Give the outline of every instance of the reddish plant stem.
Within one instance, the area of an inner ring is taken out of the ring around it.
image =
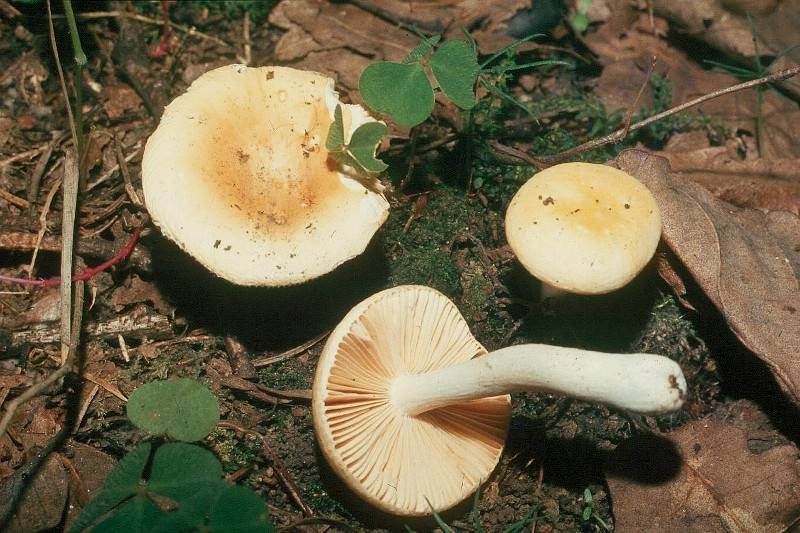
[[[142,227],[137,227],[133,232],[129,241],[124,247],[111,258],[96,267],[88,267],[72,277],[72,281],[86,281],[101,272],[120,262],[130,255],[134,248],[142,231]],[[29,279],[0,275],[0,281],[2,281],[24,285],[46,287],[55,287],[60,284],[61,278],[56,277],[45,279]]]

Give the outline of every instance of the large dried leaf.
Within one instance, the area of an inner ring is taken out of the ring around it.
[[[794,444],[788,443],[775,431],[753,427],[752,410],[745,408],[738,423],[698,420],[664,437],[674,446],[672,453],[647,454],[653,443],[652,437],[635,437],[621,444],[614,452],[608,468],[607,482],[612,496],[616,531],[620,533],[648,531],[691,533],[731,533],[782,532],[800,520],[800,453]],[[653,479],[651,473],[665,471],[678,470],[666,480]],[[740,406],[734,405],[730,408],[737,411]]]
[[[800,268],[800,218],[785,211],[764,212],[734,207],[716,199],[706,189],[671,172],[668,160],[637,150],[629,150],[617,156],[616,165],[645,183],[655,195],[662,213],[664,239],[724,317],[732,330],[747,348],[765,362],[781,387],[795,403],[800,403],[800,284],[797,279]]]
[[[498,49],[512,42],[513,38],[505,34],[508,28],[506,24],[518,11],[530,7],[530,0],[455,0],[444,2],[410,2],[398,0],[376,0],[369,3],[372,7],[371,12],[349,3],[322,2],[313,0],[283,0],[270,12],[269,22],[286,31],[276,45],[275,53],[276,59],[299,67],[316,70],[332,76],[346,89],[355,92],[360,72],[372,61],[400,61],[421,41],[417,36],[389,21],[413,25],[429,33],[441,33],[450,38],[464,38],[460,28],[477,28],[473,33],[483,53]]]
[[[705,69],[686,53],[667,41],[667,27],[664,20],[643,15],[634,20],[618,15],[587,36],[586,42],[605,67],[597,83],[595,94],[602,99],[608,111],[633,108],[639,90],[647,81],[652,58],[656,58],[655,72],[668,78],[672,92],[672,104],[676,105],[738,83],[740,79],[726,73]],[[796,104],[772,91],[763,92],[763,103],[759,111],[755,91],[738,91],[706,102],[693,109],[715,118],[731,128],[755,136],[757,131],[756,121],[760,112],[762,119],[762,154],[770,158],[800,158],[800,143],[796,142],[795,126],[800,117]],[[644,106],[652,106],[652,87],[647,87],[633,110],[638,111]]]
[[[773,210],[785,210],[800,216],[800,159],[760,158],[753,157],[741,158],[737,152],[740,147],[736,141],[732,141],[724,146],[710,146],[703,131],[675,135],[660,154],[669,160],[672,170],[702,185],[718,198],[737,206]]]
[[[655,13],[669,20],[673,28],[707,44],[717,49],[733,62],[747,66],[755,71],[758,67],[756,56],[776,57],[783,51],[797,44],[797,25],[800,21],[800,9],[797,2],[784,2],[780,8],[777,1],[761,2],[761,9],[755,9],[757,2],[713,0],[653,0],[652,5]],[[772,67],[778,69],[790,67],[800,56],[795,49],[795,56],[780,57]],[[800,88],[790,84],[783,84],[784,89],[800,96]]]

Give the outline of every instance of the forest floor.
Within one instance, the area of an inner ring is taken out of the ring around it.
[[[689,396],[681,411],[653,418],[550,395],[515,394],[509,439],[499,465],[476,499],[440,515],[456,531],[647,531],[784,531],[800,524],[800,418],[797,411],[797,316],[800,242],[757,220],[733,237],[717,222],[715,244],[698,241],[711,257],[692,262],[688,243],[668,234],[652,263],[629,286],[610,294],[539,302],[539,285],[518,263],[506,243],[503,218],[512,195],[537,169],[498,153],[496,142],[536,156],[557,154],[696,97],[766,74],[773,58],[797,64],[797,52],[776,21],[800,21],[800,10],[784,2],[753,15],[749,29],[761,41],[761,56],[736,55],[705,32],[682,24],[680,2],[653,12],[620,2],[595,0],[584,30],[572,5],[494,1],[472,12],[458,2],[426,3],[406,13],[401,2],[167,2],[170,26],[165,26],[160,2],[94,2],[79,6],[78,28],[87,55],[80,116],[85,132],[75,258],[80,268],[97,266],[124,247],[136,226],[145,228],[129,258],[87,280],[80,369],[20,406],[0,440],[0,504],[6,531],[61,530],[73,521],[119,459],[149,436],[126,418],[126,399],[140,384],[182,376],[206,383],[218,399],[222,418],[250,431],[220,427],[199,444],[216,454],[229,480],[250,487],[265,500],[277,528],[319,530],[443,529],[431,520],[403,520],[380,515],[347,494],[316,448],[309,399],[316,363],[328,333],[352,306],[381,289],[403,284],[424,284],[454,300],[476,338],[489,350],[511,344],[546,343],[613,352],[645,352],[665,355],[680,363],[689,384]],[[393,127],[379,154],[391,167],[383,179],[391,206],[390,217],[363,254],[321,278],[287,288],[240,287],[213,276],[151,225],[141,201],[141,155],[164,106],[207,70],[234,62],[256,66],[286,64],[332,75],[342,96],[358,102],[357,77],[369,61],[401,58],[419,41],[402,23],[461,39],[461,26],[473,33],[484,56],[531,32],[548,35],[500,58],[508,65],[548,59],[569,62],[494,76],[469,114],[439,100],[433,118],[412,130]],[[62,197],[59,191],[72,138],[49,35],[44,3],[0,1],[0,275],[46,279],[59,275]],[[785,211],[795,225],[800,205],[799,91],[788,81],[719,98],[629,133],[623,140],[577,154],[571,159],[603,163],[634,147],[666,158],[685,182],[698,183],[711,193],[703,204],[757,213]],[[59,287],[0,286],[0,407],[7,408],[11,400],[61,366]],[[55,33],[71,96],[75,86],[67,25],[59,2],[54,15]],[[789,273],[777,286],[778,267],[742,273],[767,252],[758,247],[773,238]],[[718,287],[699,274],[698,264],[717,264]],[[748,19],[733,11],[714,13],[712,24]],[[695,216],[670,203],[665,222]],[[331,520],[327,525],[296,525],[314,517]],[[787,321],[763,306],[774,304],[786,311]]]

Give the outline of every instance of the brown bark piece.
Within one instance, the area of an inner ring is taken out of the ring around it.
[[[748,439],[763,440],[764,432],[706,420],[698,420],[666,436],[679,456],[677,474],[662,482],[646,482],[638,475],[654,469],[654,464],[664,460],[663,456],[644,456],[642,437],[636,437],[621,444],[612,455],[607,479],[613,502],[615,529],[618,533],[649,531],[692,533],[731,533],[782,532],[800,520],[800,453],[794,444],[779,445],[757,454],[750,451]]]
[[[638,150],[628,150],[616,157],[615,164],[647,185],[656,198],[662,213],[664,240],[683,263],[699,285],[725,318],[735,335],[758,357],[765,362],[781,387],[794,403],[800,403],[800,285],[798,278],[800,263],[797,258],[800,247],[800,217],[784,212],[763,213],[759,211],[737,208],[716,199],[706,189],[671,172],[667,160]]]

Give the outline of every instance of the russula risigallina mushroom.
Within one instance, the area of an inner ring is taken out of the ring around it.
[[[535,344],[513,346],[488,353],[472,335],[454,304],[442,294],[424,286],[400,286],[375,294],[352,309],[332,332],[320,356],[312,392],[313,423],[319,446],[332,468],[355,493],[382,510],[396,515],[417,516],[448,509],[468,497],[490,475],[502,453],[510,420],[510,392],[533,391],[566,395],[645,413],[660,413],[680,408],[686,393],[686,383],[679,365],[663,356],[644,354],[610,354]]]
[[[211,271],[232,282],[243,285],[278,286],[301,283],[331,271],[340,264],[360,254],[388,215],[388,204],[376,179],[356,178],[344,172],[329,156],[324,143],[339,100],[332,79],[318,73],[274,66],[255,68],[230,64],[205,73],[166,107],[159,125],[146,144],[142,165],[142,178],[147,209],[162,232]],[[341,104],[346,142],[357,127],[373,120],[360,106]]]
[[[575,162],[556,165],[539,172],[522,186],[511,201],[506,214],[505,227],[508,242],[523,266],[543,283],[545,294],[561,291],[580,294],[601,294],[613,291],[627,284],[643,269],[653,256],[661,235],[661,219],[657,203],[648,189],[636,179],[622,171],[605,165]]]

